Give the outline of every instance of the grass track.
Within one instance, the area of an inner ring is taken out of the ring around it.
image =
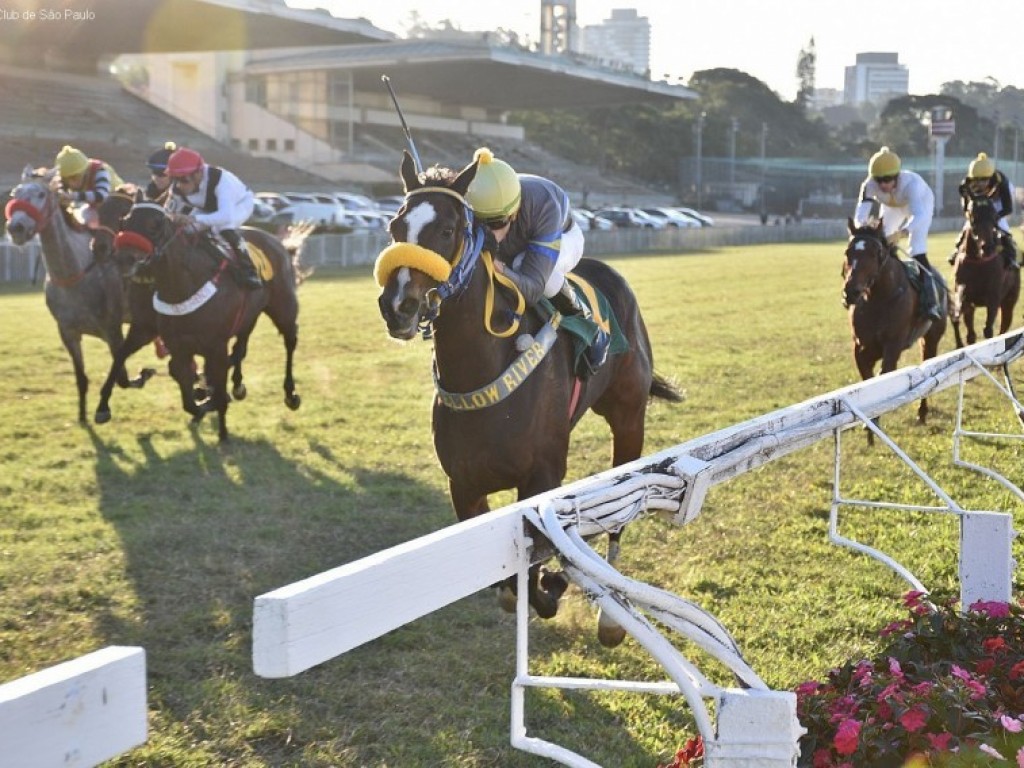
[[[121,766],[531,766],[543,763],[508,747],[508,693],[514,666],[513,619],[499,612],[490,593],[480,593],[292,680],[260,680],[250,672],[251,610],[253,596],[448,525],[453,521],[429,437],[430,345],[391,343],[376,312],[376,290],[368,270],[319,274],[303,286],[296,374],[303,405],[295,414],[282,404],[283,348],[268,322],[262,320],[251,345],[246,378],[250,396],[230,407],[231,446],[218,447],[213,420],[190,430],[173,384],[148,348],[130,362],[162,370],[143,392],[114,392],[112,424],[78,426],[72,370],[38,289],[0,289],[0,351],[12,392],[0,405],[0,679],[5,681],[110,644],[139,644],[147,649],[150,710],[149,743],[113,764]],[[753,666],[775,688],[790,688],[849,657],[870,652],[875,630],[899,615],[898,598],[906,586],[874,562],[826,543],[831,462],[831,443],[808,448],[712,490],[700,518],[682,530],[653,519],[626,532],[622,571],[680,593],[715,613],[736,636]],[[657,368],[685,390],[685,403],[651,408],[646,454],[855,382],[847,322],[839,303],[841,242],[727,249],[711,253],[609,259],[635,287],[651,333]],[[532,691],[528,696],[529,728],[609,766],[650,768],[669,757],[693,728],[683,702],[650,696]],[[574,590],[555,621],[534,623],[535,673],[663,677],[633,641],[611,652],[597,645],[593,613]],[[886,548],[934,588],[956,590],[956,526],[944,516],[871,511],[844,516],[843,531]],[[886,416],[883,426],[966,508],[1019,510],[1009,493],[948,463],[955,392],[933,397],[932,421],[919,428],[911,406]],[[928,495],[883,447],[869,450],[850,434],[844,468],[849,494],[930,503]],[[606,468],[609,452],[607,428],[590,414],[575,432],[568,480]],[[979,382],[971,385],[973,424],[1012,428],[1009,410]],[[1020,482],[1020,447],[985,443],[971,449]],[[91,410],[108,361],[102,344],[86,342]],[[944,253],[949,243],[935,237],[932,253]]]

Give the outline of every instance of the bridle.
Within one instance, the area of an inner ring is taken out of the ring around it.
[[[968,208],[969,235],[977,244],[979,253],[978,260],[983,262],[992,260],[999,254],[997,228],[994,218],[995,209],[987,198],[981,198],[976,196],[971,199]],[[988,211],[989,217],[993,217],[993,221],[988,222],[991,233],[991,238],[983,239],[979,233],[979,228],[976,224],[976,213],[980,210]]]
[[[856,246],[871,243],[877,246],[878,252],[877,256],[878,262],[878,268],[875,273],[860,290],[858,298],[868,294],[880,276],[888,260],[891,256],[889,244],[883,237],[872,232],[863,232],[852,235],[846,251],[846,263],[851,264],[850,255],[852,251],[859,250]],[[847,283],[855,270],[851,268],[846,278]],[[848,307],[849,303],[844,292],[844,307]]]

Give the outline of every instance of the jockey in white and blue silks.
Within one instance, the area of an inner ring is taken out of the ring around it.
[[[543,297],[549,298],[562,315],[582,315],[590,320],[591,312],[577,297],[566,276],[582,258],[584,247],[584,234],[573,219],[568,194],[550,179],[530,174],[517,174],[508,163],[495,158],[488,148],[480,148],[473,154],[479,168],[465,196],[476,217],[492,231],[498,244],[495,266],[514,282],[528,306],[533,306]],[[607,332],[600,328],[584,356],[591,374],[606,360],[610,340]]]
[[[924,179],[913,171],[901,169],[901,159],[887,147],[883,147],[869,160],[869,174],[862,184],[858,203],[853,216],[855,226],[860,227],[868,224],[876,205],[880,206],[879,214],[883,221],[885,234],[888,238],[899,230],[906,231],[909,236],[909,251],[913,258],[925,268],[921,271],[923,282],[921,293],[921,313],[933,320],[941,320],[943,315],[937,301],[932,270],[927,255],[927,240],[935,206],[934,193]]]

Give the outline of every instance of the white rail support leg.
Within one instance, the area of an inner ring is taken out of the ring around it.
[[[800,725],[796,712],[796,695],[791,692],[732,689],[722,690],[717,702],[717,732],[715,742],[705,743],[705,768],[791,768],[796,765],[799,754],[799,739],[807,731]]]
[[[1011,543],[1016,534],[1012,527],[1012,515],[1008,513],[988,512],[965,512],[961,517],[960,568],[961,596],[961,608],[965,611],[977,601],[1010,603],[1012,599],[1012,580],[1016,564],[1011,553]]]

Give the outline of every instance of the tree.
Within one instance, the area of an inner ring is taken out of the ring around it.
[[[812,37],[807,48],[801,50],[797,62],[796,73],[799,85],[795,101],[797,107],[806,115],[814,95],[815,85],[816,55],[814,38]]]

